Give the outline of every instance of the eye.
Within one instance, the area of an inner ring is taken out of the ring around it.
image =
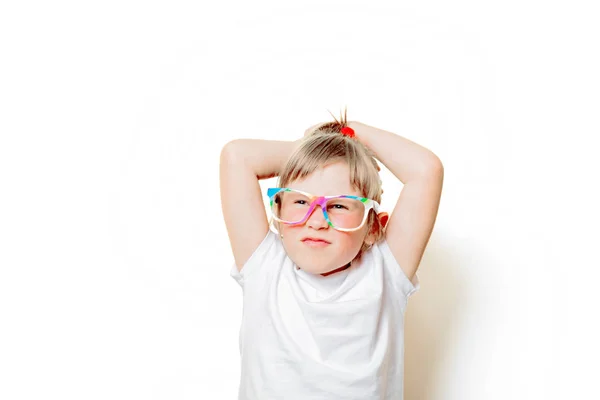
[[[310,205],[309,201],[306,199],[297,199],[295,200],[294,200],[293,204],[302,205]]]
[[[337,208],[338,209],[349,209],[345,206],[340,204],[334,204],[331,206],[335,208],[336,206]]]

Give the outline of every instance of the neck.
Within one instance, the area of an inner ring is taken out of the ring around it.
[[[328,272],[320,275],[324,276],[327,276],[344,270],[351,266],[351,262],[349,262],[349,263],[341,267]]]

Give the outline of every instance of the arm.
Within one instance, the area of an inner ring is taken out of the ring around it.
[[[408,278],[412,279],[418,268],[434,226],[440,201],[444,175],[444,168],[438,157],[429,150],[401,136],[357,122],[352,121],[347,124],[355,131],[356,138],[374,152],[377,159],[383,163],[404,185],[393,211],[388,221],[385,236],[387,242],[395,258]]]
[[[236,264],[240,270],[266,236],[269,228],[260,186],[258,180],[277,176],[286,161],[299,142],[250,139],[236,139],[226,144],[223,148],[220,155],[220,186],[222,210],[231,246]]]

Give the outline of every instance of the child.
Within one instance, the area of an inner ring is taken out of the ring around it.
[[[304,138],[294,142],[240,139],[225,144],[221,156],[220,174],[222,209],[235,260],[230,275],[243,287],[243,314],[240,332],[241,374],[238,400],[351,400],[401,400],[403,396],[404,317],[408,297],[420,288],[416,272],[436,220],[443,180],[443,165],[432,152],[398,135],[356,122],[348,122],[345,116],[333,122],[314,126],[305,132]],[[382,189],[375,157],[405,184],[390,218],[380,210]],[[267,219],[258,180],[279,176],[277,188],[269,188],[265,196],[269,199],[271,222]],[[268,228],[272,222],[278,234]]]

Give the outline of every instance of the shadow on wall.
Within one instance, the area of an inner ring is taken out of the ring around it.
[[[405,335],[404,398],[408,400],[435,400],[433,396],[437,393],[436,386],[442,365],[453,340],[450,336],[457,331],[457,325],[461,324],[464,296],[466,290],[458,261],[462,257],[458,254],[454,254],[451,247],[446,248],[436,237],[432,236],[417,273],[421,282],[421,289],[410,297],[405,316]]]

